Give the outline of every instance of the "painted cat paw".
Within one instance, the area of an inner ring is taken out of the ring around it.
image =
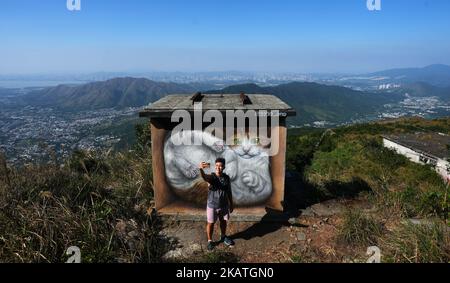
[[[185,172],[185,176],[188,178],[193,179],[197,177],[200,173],[199,169],[194,166],[189,166]]]
[[[214,142],[212,146],[213,150],[219,153],[223,152],[225,148],[224,143],[223,141],[217,141],[215,142]]]
[[[227,163],[224,171],[230,178],[230,180],[234,180],[236,178],[237,174],[237,166],[233,163],[229,164]]]
[[[242,176],[242,182],[246,185],[251,188],[254,188],[258,186],[260,182],[260,176],[255,173],[251,171],[246,171]]]

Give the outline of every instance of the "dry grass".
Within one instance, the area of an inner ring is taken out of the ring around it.
[[[168,241],[159,235],[161,223],[156,215],[152,213],[153,197],[151,178],[151,160],[148,152],[113,153],[91,152],[75,152],[70,159],[60,166],[55,164],[31,165],[20,168],[8,168],[3,160],[0,165],[0,262],[65,262],[68,257],[65,253],[69,246],[78,246],[81,250],[82,262],[157,262],[168,247]]]
[[[399,225],[395,230],[382,240],[381,246],[386,256],[386,261],[391,262],[414,263],[446,263],[450,262],[450,239],[448,229],[448,227],[439,220],[435,220],[428,223],[418,225],[408,222]]]
[[[340,228],[338,236],[338,240],[342,241],[347,244],[352,245],[366,245],[364,246],[376,245],[379,237],[382,235],[384,229],[382,224],[373,217],[364,215],[361,211],[348,210],[344,215],[343,223]]]

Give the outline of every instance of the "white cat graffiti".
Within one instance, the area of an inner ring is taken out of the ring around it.
[[[226,159],[225,173],[230,176],[234,203],[238,206],[246,206],[255,205],[263,202],[268,199],[272,192],[272,187],[268,149],[258,144],[258,142],[249,140],[247,136],[236,138],[236,143],[232,146],[224,144],[224,141],[206,132],[198,131],[185,131],[181,132],[168,134],[164,146],[164,158],[166,178],[168,182],[174,190],[182,195],[196,189],[196,185],[202,182],[197,166],[202,160],[213,164],[216,158],[221,157]],[[202,140],[201,144],[184,145],[187,140],[191,141],[195,139]]]

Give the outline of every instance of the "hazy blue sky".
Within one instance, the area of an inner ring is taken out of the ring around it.
[[[363,72],[395,67],[423,66],[435,63],[450,64],[450,0],[381,0],[383,10],[374,12],[366,9],[366,0],[137,0],[81,0],[81,12],[71,12],[66,9],[66,0],[0,0],[0,74],[29,73],[119,71],[208,71],[231,70],[317,72]]]

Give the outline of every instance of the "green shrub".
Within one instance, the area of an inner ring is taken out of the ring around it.
[[[419,263],[448,263],[450,260],[450,242],[448,228],[442,223],[436,221],[431,223],[415,224],[408,222],[402,225],[388,237],[383,246],[382,250],[387,251],[387,261],[394,262]]]
[[[401,216],[406,218],[417,217],[430,217],[438,216],[444,219],[448,218],[448,206],[449,204],[448,199],[449,197],[448,188],[430,186],[424,190],[419,189],[418,187],[408,186],[405,189],[391,192],[387,192],[383,199],[378,200],[380,206],[385,205],[396,208],[400,211]]]
[[[342,226],[340,228],[338,236],[338,240],[342,241],[347,244],[354,245],[376,245],[383,231],[383,225],[372,217],[366,216],[360,211],[356,210],[349,210],[344,214],[344,218]]]
[[[287,145],[288,149],[286,155],[286,166],[288,170],[294,170],[298,172],[303,173],[305,167],[309,165],[313,156],[315,149],[316,145],[320,139],[320,133],[315,133],[311,135],[293,136],[289,136],[287,141]]]
[[[303,263],[304,261],[303,257],[301,256],[303,255],[297,254],[293,254],[295,255],[291,256],[291,261],[294,263]]]
[[[214,251],[209,253],[206,253],[202,259],[201,258],[200,262],[205,263],[235,263],[239,262],[239,257],[233,253],[220,250],[219,250]]]

